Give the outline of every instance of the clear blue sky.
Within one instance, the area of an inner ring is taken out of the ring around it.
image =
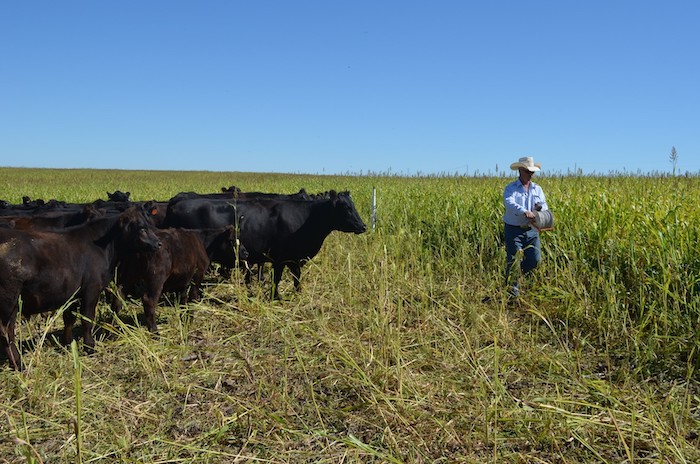
[[[672,171],[669,155],[675,145],[679,171],[700,172],[700,1],[448,1],[311,0],[121,1],[7,1],[0,3],[0,166],[237,171],[310,173],[464,173],[504,171],[520,156],[531,155],[550,173],[579,169],[586,173]]]

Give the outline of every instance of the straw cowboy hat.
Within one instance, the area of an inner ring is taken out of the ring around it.
[[[541,163],[535,163],[533,157],[521,157],[517,162],[510,165],[511,170],[518,170],[519,168],[523,168],[532,172],[540,171],[541,167]]]

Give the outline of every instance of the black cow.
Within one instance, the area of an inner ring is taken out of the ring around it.
[[[139,208],[132,208],[119,215],[97,219],[89,223],[59,231],[48,231],[0,229],[0,346],[5,352],[12,367],[22,369],[19,353],[15,344],[15,328],[19,296],[23,301],[22,312],[27,315],[54,310],[73,300],[63,313],[65,343],[72,341],[72,329],[76,316],[73,311],[77,305],[83,315],[84,341],[89,348],[95,347],[92,329],[96,305],[100,294],[113,278],[115,268],[120,258],[132,252],[157,249],[160,245],[152,224]]]
[[[260,192],[243,192],[238,188],[234,186],[227,187],[222,187],[220,193],[211,193],[181,192],[172,197],[169,201],[170,205],[183,200],[198,199],[227,200],[234,200],[239,199],[243,200],[262,199],[311,199],[303,187],[297,193],[291,194],[284,194]]]
[[[65,206],[66,204],[65,202],[54,199],[50,199],[48,202],[42,199],[36,199],[32,200],[29,196],[23,196],[22,201],[21,207],[26,209],[45,208],[55,208]]]
[[[52,229],[57,229],[79,225],[91,220],[105,215],[105,210],[98,209],[91,205],[85,205],[59,209],[55,211],[42,211],[31,215],[17,216],[8,216],[0,217],[0,222],[16,229],[35,229],[39,230]]]
[[[170,228],[155,231],[163,246],[157,250],[134,253],[122,259],[118,269],[117,277],[118,291],[123,296],[141,297],[143,303],[146,325],[150,331],[156,332],[155,310],[162,293],[178,293],[181,303],[201,298],[201,283],[213,256],[228,252],[233,257],[236,239],[233,227],[229,226],[222,229],[195,230]],[[121,308],[121,298],[114,298],[112,307],[117,313]]]
[[[92,207],[98,209],[102,209],[107,213],[119,213],[134,205],[129,199],[130,193],[126,192],[115,191],[114,193],[107,192],[109,200],[98,199],[90,203],[68,203],[52,199],[47,202],[41,199],[31,200],[29,196],[24,196],[22,204],[15,205],[0,201],[0,217],[15,216],[45,216],[75,213],[81,212],[85,207]]]
[[[110,201],[119,202],[129,202],[131,193],[129,192],[122,192],[118,190],[116,190],[116,191],[112,193],[106,192],[107,196]]]
[[[61,211],[68,206],[65,202],[61,202],[52,199],[47,202],[43,200],[31,200],[25,196],[22,204],[12,204],[4,201],[0,202],[0,216],[29,216],[40,213],[55,211]]]
[[[327,195],[311,200],[267,199],[228,201],[204,199],[185,200],[169,205],[165,223],[173,227],[199,228],[232,225],[238,230],[240,241],[247,251],[249,264],[262,264],[270,261],[273,266],[273,298],[279,299],[278,286],[285,266],[291,270],[296,290],[300,290],[300,275],[303,264],[317,254],[327,236],[334,230],[359,234],[366,231],[366,226],[359,215],[348,192],[329,191]]]
[[[232,200],[238,197],[240,191],[225,191],[218,193],[201,193],[195,192],[189,191],[191,192],[180,192],[169,199],[167,203],[175,203],[183,200],[198,199],[210,199],[225,200],[230,199]]]

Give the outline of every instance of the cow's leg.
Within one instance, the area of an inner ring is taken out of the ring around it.
[[[189,289],[189,296],[187,299],[187,295],[184,291],[182,295],[186,298],[182,300],[183,303],[189,301],[196,301],[200,299],[202,294],[201,287],[202,281],[204,277],[204,271],[197,270],[194,274],[191,280],[191,285]]]
[[[275,300],[279,300],[280,298],[278,287],[282,276],[285,264],[283,263],[279,263],[275,262],[273,265],[273,277],[272,298]]]
[[[232,269],[228,266],[221,265],[218,271],[220,276],[225,280],[230,280],[232,277]]]
[[[300,281],[301,273],[301,263],[297,262],[288,263],[288,268],[289,268],[293,278],[294,286],[297,292],[301,292],[301,285]]]
[[[16,309],[11,312],[11,316],[7,319],[3,318],[0,322],[0,346],[5,353],[11,367],[17,370],[22,370],[23,366],[21,361],[20,354],[15,342]]]
[[[117,285],[115,289],[109,287],[106,291],[109,296],[110,294],[110,305],[113,312],[117,314],[122,310],[123,306],[124,293],[123,292],[123,285]]]
[[[84,331],[83,341],[87,351],[92,352],[94,351],[95,343],[93,331],[96,317],[96,307],[102,288],[97,286],[87,289],[81,301],[81,313],[85,316],[81,323]]]
[[[250,285],[252,281],[252,272],[250,268],[249,267],[245,267],[241,269],[243,269],[244,281],[246,285]]]
[[[73,338],[73,327],[77,319],[74,311],[77,307],[73,304],[72,304],[65,308],[62,315],[64,324],[64,334],[63,339],[64,344],[68,345],[72,342]]]
[[[158,332],[157,325],[155,319],[155,315],[156,307],[160,297],[161,291],[153,289],[151,289],[144,294],[142,299],[143,303],[145,320],[148,330],[154,333]],[[162,285],[160,288],[162,289]]]
[[[0,347],[4,352],[9,362],[10,366],[17,370],[22,370],[22,366],[20,354],[15,343],[15,329],[17,314],[19,308],[18,301],[20,292],[18,287],[16,290],[10,287],[7,276],[3,280],[6,285],[0,286]]]

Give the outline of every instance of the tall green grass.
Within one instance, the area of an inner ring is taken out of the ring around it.
[[[17,202],[24,196],[88,202],[116,189],[132,192],[133,199],[166,199],[179,191],[218,191],[221,186],[237,185],[244,190],[287,192],[349,189],[363,218],[369,222],[373,187],[378,191],[378,220],[375,231],[357,236],[333,233],[302,273],[303,293],[295,294],[288,275],[281,283],[282,302],[269,301],[269,281],[246,286],[238,275],[223,283],[210,276],[203,301],[181,306],[165,302],[158,308],[160,335],[152,335],[139,325],[140,304],[131,302],[118,317],[100,304],[96,353],[78,358],[53,339],[61,321],[46,315],[18,324],[27,371],[0,370],[0,458],[10,462],[437,462],[698,462],[700,403],[697,373],[698,275],[698,178],[539,177],[556,218],[555,231],[543,234],[543,263],[525,284],[522,308],[510,306],[502,289],[505,257],[502,245],[501,192],[508,178],[404,178],[388,176],[309,176],[195,172],[48,171],[1,169],[0,198]],[[80,419],[79,435],[73,423],[77,413]]]

